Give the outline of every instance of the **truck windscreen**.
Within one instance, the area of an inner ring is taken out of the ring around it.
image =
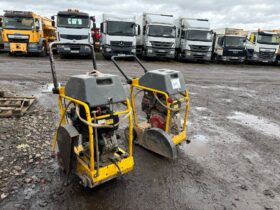
[[[245,41],[245,37],[238,37],[230,36],[226,36],[225,39],[225,46],[228,47],[232,47],[241,48],[245,47],[244,43]]]
[[[33,18],[25,17],[4,17],[3,26],[4,29],[17,29],[32,30],[34,25],[34,20]]]
[[[170,26],[155,25],[151,25],[150,24],[149,29],[148,35],[154,37],[162,37],[171,38],[175,38],[175,30],[174,28]]]
[[[107,24],[107,33],[110,35],[128,36],[135,36],[136,34],[135,27],[135,23],[131,22],[112,21],[111,21],[108,21]]]
[[[58,16],[58,24],[57,22],[58,27],[75,28],[89,28],[89,17],[70,16]]]
[[[201,41],[212,42],[213,35],[212,34],[210,31],[193,30],[189,30],[187,33],[187,40],[194,41]]]
[[[267,34],[259,33],[258,36],[257,42],[261,44],[269,44],[278,45],[279,43],[279,36],[277,35],[271,34]]]

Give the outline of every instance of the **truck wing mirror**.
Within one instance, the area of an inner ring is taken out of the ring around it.
[[[94,30],[96,27],[96,23],[94,21],[93,24],[92,29]]]
[[[100,32],[103,33],[104,33],[104,28],[103,30],[104,24],[102,22],[100,25]]]
[[[141,34],[141,30],[140,25],[137,25],[137,35],[140,35]]]
[[[51,16],[51,20],[55,21],[53,20],[55,20],[55,16]]]
[[[52,20],[52,27],[55,27],[55,22],[56,21]]]
[[[35,27],[37,32],[40,30],[40,26],[37,26]]]
[[[95,16],[90,16],[90,21],[91,19],[94,23],[96,21]]]

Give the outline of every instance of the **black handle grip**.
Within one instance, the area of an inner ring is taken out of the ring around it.
[[[92,55],[92,59],[93,69],[97,69],[96,65],[96,61],[94,47],[89,43],[77,43],[61,42],[57,42],[57,41],[49,44],[49,54],[51,69],[53,79],[54,89],[53,87],[53,92],[54,94],[58,94],[59,93],[58,88],[58,84],[56,72],[54,60],[53,51],[53,46],[64,45],[78,45],[89,46],[91,49]]]
[[[114,64],[120,72],[125,78],[126,79],[128,84],[131,84],[131,78],[128,77],[124,72],[119,65],[116,60],[126,59],[130,59],[132,58],[141,66],[144,71],[145,74],[147,71],[147,70],[138,58],[134,55],[123,55],[121,56],[112,56],[111,59]]]

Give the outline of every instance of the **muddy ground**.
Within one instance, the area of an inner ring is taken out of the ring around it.
[[[0,209],[161,209],[253,209],[280,209],[280,74],[280,68],[276,66],[196,64],[158,61],[149,61],[144,63],[148,69],[167,68],[178,70],[184,74],[190,94],[191,104],[188,125],[188,138],[193,142],[188,145],[184,143],[178,146],[179,156],[177,160],[170,161],[149,152],[137,146],[134,147],[135,167],[134,171],[121,177],[106,183],[93,189],[84,189],[76,178],[71,178],[72,182],[68,185],[64,185],[64,177],[58,168],[55,160],[50,157],[50,146],[58,115],[56,106],[57,98],[51,94],[42,92],[46,84],[51,82],[50,68],[48,58],[16,57],[10,57],[6,55],[0,55],[0,89],[4,89],[10,94],[27,95],[34,95],[39,99],[29,114],[19,119],[4,119],[0,121]],[[61,82],[65,82],[70,75],[90,71],[90,60],[80,59],[68,59],[58,62],[58,77]],[[118,73],[116,69],[110,61],[98,60],[98,69],[103,72]],[[141,71],[133,62],[124,62],[123,65],[129,75],[135,76],[141,75]]]

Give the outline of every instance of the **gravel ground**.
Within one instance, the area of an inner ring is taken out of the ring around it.
[[[191,144],[182,144],[178,146],[179,158],[174,161],[167,160],[149,152],[137,146],[134,147],[135,167],[133,172],[92,189],[84,189],[75,177],[71,177],[71,184],[65,185],[65,178],[58,168],[55,159],[50,158],[50,146],[57,121],[58,114],[57,107],[57,96],[42,92],[46,84],[51,82],[50,68],[48,58],[20,57],[11,57],[1,54],[0,59],[0,89],[12,95],[36,96],[37,100],[29,114],[20,118],[0,119],[0,209],[138,209],[274,209],[280,209],[280,90],[280,71],[278,66],[203,64],[154,61],[144,62],[148,69],[167,68],[178,70],[183,73],[190,93],[191,105],[188,124],[188,134]],[[58,60],[58,78],[63,83],[73,74],[91,71],[90,61],[85,59]],[[103,72],[118,74],[117,70],[110,61],[98,60],[98,69]],[[133,77],[143,74],[134,62],[123,62],[126,72]]]

